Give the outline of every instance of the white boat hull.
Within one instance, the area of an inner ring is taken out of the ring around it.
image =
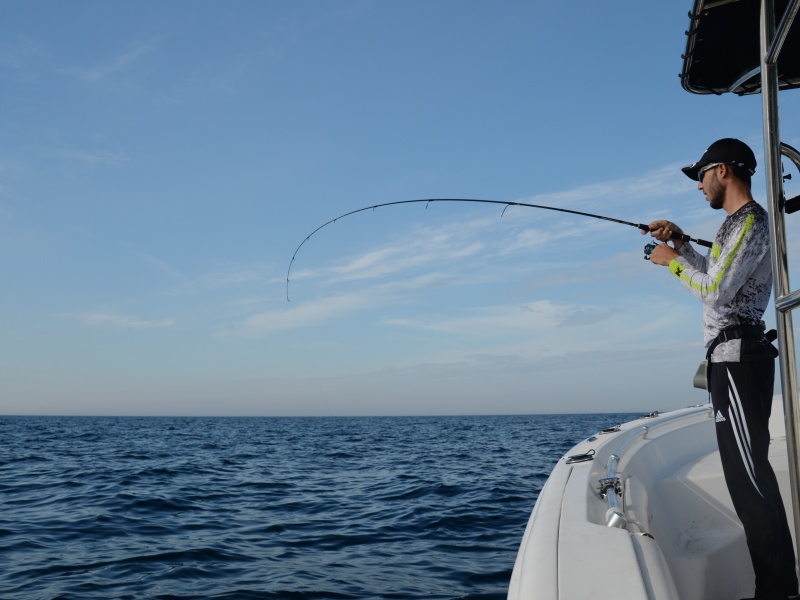
[[[578,444],[558,462],[537,500],[523,538],[510,582],[508,600],[550,599],[581,600],[592,598],[679,600],[728,600],[753,595],[754,577],[741,525],[736,515],[724,480],[716,444],[713,413],[710,406],[680,410],[626,423],[618,431],[596,435]],[[772,407],[770,460],[779,480],[787,513],[791,514],[788,468],[781,398],[777,398]],[[612,510],[599,491],[601,480],[609,478],[609,464],[619,481],[619,494],[609,491],[619,508]],[[568,464],[568,457],[592,452],[592,460]]]

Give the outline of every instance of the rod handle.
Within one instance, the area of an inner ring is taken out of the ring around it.
[[[709,248],[713,247],[713,243],[705,240],[694,238],[684,234],[674,233],[671,235],[671,239],[686,242],[693,242],[701,246]],[[633,224],[644,232],[648,234],[651,230],[649,225],[638,223],[640,224]]]
[[[693,242],[701,246],[709,248],[713,247],[713,243],[705,240],[693,238],[687,235],[683,234],[673,233],[670,238],[673,239],[685,242]]]

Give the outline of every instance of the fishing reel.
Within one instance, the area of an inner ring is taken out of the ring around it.
[[[652,252],[659,243],[655,240],[650,242],[644,246],[644,259],[650,261],[650,256]]]

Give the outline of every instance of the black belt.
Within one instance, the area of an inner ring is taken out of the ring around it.
[[[708,349],[706,357],[708,361],[718,345],[724,342],[737,339],[748,338],[760,338],[765,337],[770,341],[776,340],[777,333],[774,329],[767,333],[761,325],[740,325],[725,329],[712,341]]]

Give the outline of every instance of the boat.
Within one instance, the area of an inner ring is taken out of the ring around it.
[[[742,528],[724,481],[715,434],[715,416],[710,403],[662,413],[650,413],[628,423],[614,424],[577,444],[558,461],[537,498],[522,539],[509,583],[508,600],[613,598],[625,600],[730,600],[754,595],[754,575]],[[764,159],[770,229],[781,392],[774,400],[770,426],[770,461],[779,480],[787,515],[794,515],[793,540],[800,540],[800,477],[798,385],[791,312],[800,302],[800,292],[789,289],[785,216],[800,208],[800,197],[786,200],[783,191],[783,158],[800,170],[800,153],[779,138],[778,92],[800,87],[800,24],[795,25],[800,0],[694,0],[690,11],[681,78],[683,89],[694,94],[761,94],[763,107]],[[694,376],[694,386],[705,388],[704,364]]]

